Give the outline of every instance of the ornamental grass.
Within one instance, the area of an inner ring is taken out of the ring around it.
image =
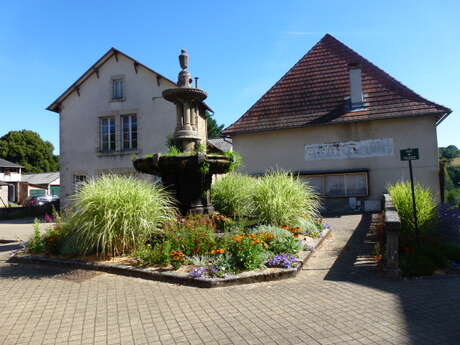
[[[111,175],[105,175],[100,178],[91,180],[82,186],[80,190],[73,198],[73,206],[69,213],[63,220],[65,237],[76,244],[81,254],[96,253],[101,256],[110,256],[126,254],[131,252],[142,245],[156,233],[160,232],[161,226],[177,216],[177,212],[174,206],[174,200],[168,192],[158,184],[153,184],[134,177]]]
[[[256,218],[259,224],[270,224],[280,226],[286,224],[294,224],[299,216],[311,219],[318,217],[320,205],[320,201],[319,197],[312,187],[308,184],[303,182],[289,173],[284,171],[270,171],[262,177],[258,178],[237,174],[231,174],[214,183],[211,191],[211,195],[215,209],[228,216],[237,218],[244,217]]]
[[[402,231],[406,233],[412,233],[415,229],[415,222],[413,212],[413,206],[411,190],[411,184],[408,182],[398,182],[389,186],[388,190],[401,220]],[[437,211],[437,206],[433,198],[432,190],[419,184],[415,184],[416,206],[419,230],[425,232],[435,230],[438,218]]]
[[[252,197],[254,188],[258,181],[253,177],[236,173],[231,173],[215,182],[212,186],[211,191],[211,196],[214,208],[221,213],[225,215],[233,218],[250,217],[254,215],[253,211],[254,207]]]
[[[255,212],[261,224],[269,224],[281,226],[287,224],[294,224],[299,216],[310,218],[319,217],[320,200],[317,194],[309,184],[303,182],[289,173],[284,171],[269,171],[266,175],[259,179],[253,195],[253,201],[255,208]]]

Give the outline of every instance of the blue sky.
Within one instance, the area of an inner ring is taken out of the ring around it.
[[[59,148],[58,115],[44,109],[92,64],[112,46],[121,50],[175,81],[178,71],[177,55],[182,47],[188,49],[191,55],[191,72],[200,78],[200,86],[209,92],[208,103],[214,108],[217,121],[229,125],[238,118],[326,33],[330,33],[424,97],[455,110],[438,128],[439,146],[454,144],[460,147],[460,89],[459,85],[460,75],[460,1],[355,1],[258,1],[115,1],[13,1],[3,2],[0,14],[0,135],[6,134],[9,130],[32,129]]]

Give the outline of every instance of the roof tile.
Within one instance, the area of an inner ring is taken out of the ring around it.
[[[330,124],[388,118],[416,116],[431,114],[441,117],[452,110],[427,100],[414,92],[333,37],[327,34],[303,57],[266,93],[238,120],[225,130],[225,134],[247,133],[271,130],[303,127],[320,124]],[[367,106],[363,111],[349,111],[345,100],[350,94],[348,67],[350,63],[357,63],[361,64],[363,89]]]

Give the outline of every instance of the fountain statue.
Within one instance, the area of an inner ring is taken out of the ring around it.
[[[233,161],[232,157],[222,154],[207,154],[205,149],[207,141],[206,119],[205,108],[203,101],[207,98],[207,93],[203,90],[192,87],[192,76],[189,70],[189,56],[186,50],[182,50],[178,60],[182,69],[178,77],[178,87],[164,90],[162,94],[164,98],[176,105],[177,124],[173,137],[173,145],[177,148],[175,151],[164,154],[158,153],[152,157],[136,159],[133,163],[136,170],[140,172],[160,176],[163,184],[175,194],[181,213],[185,215],[190,212],[195,213],[212,213],[213,209],[209,191],[211,186],[213,174],[222,174],[228,172],[232,165]]]

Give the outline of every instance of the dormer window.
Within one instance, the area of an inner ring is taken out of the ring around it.
[[[120,100],[124,99],[124,80],[121,78],[115,78],[117,79],[112,79],[112,99],[115,100]]]
[[[350,95],[350,110],[352,111],[361,110],[365,107],[363,90],[362,83],[362,74],[361,65],[357,63],[350,63],[349,66]]]

